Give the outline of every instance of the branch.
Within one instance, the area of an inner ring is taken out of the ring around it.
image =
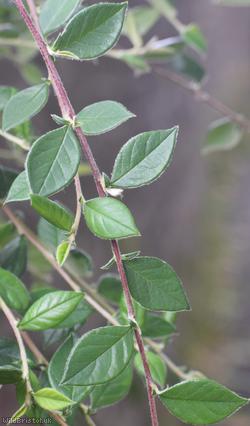
[[[26,140],[25,142],[25,140],[15,136],[15,135],[10,134],[12,133],[4,132],[4,131],[0,129],[0,136],[9,141],[17,145],[23,149],[27,151],[30,149],[30,146]]]
[[[157,67],[153,67],[155,73],[162,77],[171,81],[192,93],[197,100],[209,106],[224,116],[228,117],[237,124],[244,130],[250,134],[250,121],[246,117],[241,114],[234,111],[226,105],[216,98],[211,95],[207,92],[202,89],[199,84],[197,84],[178,74],[165,68]]]
[[[73,124],[76,115],[55,65],[50,56],[46,45],[38,29],[31,19],[23,5],[22,0],[15,0],[18,9],[38,46],[45,63],[63,115],[65,119],[70,119]],[[141,355],[144,367],[145,373],[150,410],[152,426],[158,426],[158,422],[156,406],[154,395],[154,385],[146,357],[144,346],[139,326],[136,325],[135,332],[135,336]],[[83,151],[92,171],[98,193],[100,197],[104,197],[106,195],[102,185],[102,177],[86,138],[80,127],[74,129],[79,139]],[[120,252],[118,242],[113,240],[111,243],[115,256],[118,270],[119,271],[126,300],[129,315],[135,325],[136,322],[132,300],[129,290]]]

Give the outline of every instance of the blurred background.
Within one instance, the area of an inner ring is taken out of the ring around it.
[[[201,156],[200,150],[209,123],[220,116],[183,89],[154,74],[148,74],[135,78],[133,71],[124,64],[108,58],[102,58],[95,63],[88,62],[58,61],[57,65],[77,111],[94,102],[107,99],[117,100],[127,106],[137,117],[110,133],[89,140],[101,169],[109,174],[112,169],[114,159],[120,148],[131,136],[146,130],[166,128],[179,124],[180,132],[173,163],[160,180],[150,186],[125,192],[125,201],[132,210],[142,234],[142,238],[135,241],[131,240],[122,243],[122,250],[141,249],[143,254],[157,256],[169,262],[182,279],[191,303],[192,311],[178,316],[178,335],[173,338],[168,347],[168,354],[179,364],[197,370],[246,396],[250,397],[250,311],[249,307],[250,293],[250,142],[248,134],[237,148],[231,151]],[[206,89],[234,109],[249,116],[250,96],[249,74],[250,68],[250,8],[219,7],[208,0],[176,0],[180,18],[183,23],[198,22],[208,41],[208,51],[204,63],[207,70]],[[149,426],[149,416],[144,391],[138,377],[133,385],[130,395],[117,406],[102,411],[96,417],[96,425],[115,425],[119,420],[119,426]],[[100,268],[110,257],[109,244],[95,240],[82,224],[83,231],[79,237],[79,245],[94,257],[96,279],[100,274]],[[55,97],[51,96],[48,106],[34,120],[34,126],[37,136],[55,127],[49,113],[59,113]],[[2,60],[0,66],[0,84],[25,88],[26,84],[10,61]],[[7,417],[16,407],[14,387],[9,386],[8,392],[0,390],[0,414]],[[245,408],[236,416],[223,422],[222,426],[248,426],[250,422],[250,409]],[[175,29],[161,18],[152,32],[162,38],[175,35]],[[165,409],[159,405],[160,422],[162,426],[178,426],[183,424],[167,414]],[[82,180],[83,189],[88,196],[96,196],[91,177],[87,177]],[[37,219],[36,214],[23,206],[27,222],[35,228]],[[74,208],[74,190],[67,190],[67,204]],[[102,325],[102,319],[96,316],[88,323],[88,327]],[[62,280],[55,274],[55,286],[65,288]],[[143,0],[129,2],[131,6],[145,4]],[[6,323],[1,334],[8,335],[9,329]],[[36,61],[44,69],[39,57]],[[174,380],[169,372],[169,382]],[[9,164],[3,159],[0,164]]]

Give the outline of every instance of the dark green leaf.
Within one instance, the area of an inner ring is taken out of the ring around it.
[[[118,200],[113,198],[96,198],[86,202],[84,206],[84,214],[87,225],[91,232],[98,237],[104,239],[121,239],[136,236],[140,236],[140,233],[136,226],[134,219],[130,211],[125,204]]]
[[[59,35],[52,48],[55,53],[64,55],[72,58],[81,60],[92,59],[101,56],[114,46],[118,40],[121,32],[127,7],[127,3],[101,3],[86,7],[72,18],[65,28],[63,32]]]
[[[0,253],[0,266],[4,269],[8,270],[15,275],[20,277],[25,271],[27,266],[27,242],[24,236],[18,236],[13,240],[6,245]]]
[[[22,376],[22,371],[19,367],[11,365],[0,365],[0,384],[3,385],[10,384],[14,384],[21,380]]]
[[[8,338],[3,337],[1,338],[0,339],[0,365],[10,365],[12,364],[19,365],[21,361],[20,358],[20,351],[17,342]],[[26,348],[26,353],[28,362],[31,366],[35,366],[35,361],[34,357],[30,351]]]
[[[8,223],[2,224],[0,226],[0,248],[1,248],[11,240],[11,239],[15,234],[15,229],[14,225],[10,222],[6,222]]]
[[[147,315],[145,315],[144,321],[141,328],[143,336],[152,338],[167,337],[172,334],[176,331],[175,325],[161,317],[147,312]]]
[[[55,410],[62,410],[67,407],[73,404],[74,402],[61,393],[54,389],[50,388],[43,388],[34,393],[33,396],[36,403],[41,407],[46,410],[52,411]]]
[[[65,267],[71,274],[72,275],[77,278],[84,277],[88,277],[92,276],[93,270],[93,266],[91,257],[85,252],[83,250],[77,249],[76,248],[71,250],[68,257],[66,262]]]
[[[121,283],[120,277],[118,275],[110,274],[106,274],[102,276],[101,277],[98,284],[98,291],[102,296],[111,301],[115,303],[119,303],[121,299],[123,293]]]
[[[5,204],[9,202],[13,202],[24,201],[28,200],[30,197],[30,189],[28,183],[26,171],[23,171],[16,177],[11,186],[8,193],[7,197],[5,201]]]
[[[82,0],[46,0],[44,4],[42,5],[39,20],[41,29],[44,34],[46,34],[54,31],[64,24],[72,15]]]
[[[132,260],[125,261],[124,264],[130,290],[132,297],[144,307],[149,310],[162,311],[181,311],[189,309],[189,304],[180,280],[170,265],[160,259],[151,257],[139,257]]]
[[[6,197],[13,182],[16,178],[18,173],[13,170],[3,166],[0,166],[0,200],[5,198]]]
[[[82,325],[86,322],[88,318],[93,312],[93,310],[91,306],[83,299],[77,306],[74,310],[67,318],[55,327],[58,328],[73,328],[74,326],[78,326]]]
[[[83,132],[87,135],[98,135],[109,131],[114,129],[131,118],[136,116],[129,111],[121,104],[117,102],[111,101],[101,101],[86,107],[81,111],[78,114],[76,118],[77,120],[77,124],[82,128]]]
[[[4,109],[3,114],[3,119],[2,126],[4,131],[7,131],[30,119],[31,118],[41,111],[41,110],[46,104],[48,99],[49,91],[49,86],[47,82],[36,86],[34,86],[19,92],[10,98]]]
[[[110,406],[120,401],[126,397],[130,389],[132,383],[133,373],[130,363],[125,369],[118,377],[111,381],[99,386],[95,386],[91,394],[91,409],[96,410],[105,407]]]
[[[238,126],[227,118],[224,118],[217,120],[210,125],[208,133],[206,138],[205,143],[202,149],[202,153],[205,154],[220,151],[228,150],[233,148],[237,146],[242,138],[243,133],[239,126]]]
[[[21,329],[38,331],[39,330],[44,330],[52,328],[56,326],[72,313],[77,306],[83,298],[83,294],[81,293],[70,291],[56,291],[48,294],[42,297],[35,302],[29,309],[23,318],[19,323],[19,328]]]
[[[129,140],[122,148],[117,157],[115,162],[111,180],[111,186],[123,188],[136,188],[150,183],[156,180],[167,168],[171,162],[176,142],[178,131],[178,127],[175,127],[169,130],[155,131],[143,133],[136,136]]]
[[[44,244],[45,245],[49,248],[53,250],[55,250],[62,242],[66,237],[66,233],[48,222],[42,218],[41,218],[38,224],[38,233],[39,237]]]
[[[173,57],[168,61],[168,65],[176,72],[182,74],[195,82],[200,83],[202,83],[201,82],[205,76],[205,71],[203,67],[195,59],[190,56],[184,54],[180,54]]]
[[[56,227],[66,231],[70,232],[74,222],[74,218],[72,214],[67,211],[67,210],[57,203],[48,199],[45,197],[33,194],[31,197],[31,204],[34,209],[45,219],[49,222],[56,226]]]
[[[158,384],[162,387],[164,387],[166,381],[167,371],[166,365],[164,361],[162,360],[160,356],[152,352],[148,351],[146,354],[147,359],[151,374],[154,382]],[[143,364],[141,358],[141,356],[138,352],[135,356],[134,363],[135,361],[135,366],[139,373],[145,378],[145,374]]]
[[[70,386],[60,385],[65,369],[66,364],[71,351],[74,345],[74,339],[72,335],[69,335],[68,337],[54,354],[49,364],[48,373],[50,385],[57,390],[62,393],[75,402],[79,402],[83,400],[89,393],[93,387]]]
[[[76,343],[71,352],[67,362],[64,376],[62,380],[64,384],[80,386],[86,386],[100,384],[107,382],[118,376],[125,368],[129,362],[133,352],[133,332],[130,326],[108,326],[93,330],[82,336]]]
[[[12,309],[19,311],[23,311],[28,307],[30,300],[29,294],[26,288],[22,282],[15,275],[8,271],[0,268],[0,295],[8,306]]]
[[[160,393],[160,398],[162,402],[168,409],[171,413],[185,423],[189,423],[195,425],[201,425],[214,424],[224,419],[232,414],[240,408],[248,403],[248,400],[239,396],[225,387],[211,380],[203,379],[205,380],[188,381],[180,383]]]
[[[69,185],[77,172],[80,161],[80,151],[78,143],[71,128],[64,126],[64,127],[54,130],[44,135],[34,143],[28,156],[26,165],[28,178],[30,187],[33,193],[45,196],[47,196],[57,192]]]

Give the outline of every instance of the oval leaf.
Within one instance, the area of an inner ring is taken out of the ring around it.
[[[55,410],[62,410],[71,405],[75,403],[67,397],[56,390],[51,388],[44,388],[39,390],[33,394],[34,399],[39,406],[46,410],[52,411]]]
[[[166,169],[170,165],[177,138],[178,131],[178,127],[175,127],[169,130],[154,131],[143,133],[136,136],[131,139],[123,146],[116,159],[113,170],[111,180],[111,186],[122,188],[136,188],[150,183],[156,180]]]
[[[49,364],[48,373],[49,380],[52,387],[62,393],[75,402],[79,402],[83,400],[88,394],[91,391],[92,387],[88,387],[84,386],[85,387],[75,386],[64,386],[60,385],[64,372],[66,363],[69,355],[74,345],[74,339],[72,335],[70,335],[59,348],[55,353],[52,358]]]
[[[82,128],[83,132],[87,135],[98,135],[110,131],[134,116],[131,112],[126,109],[123,105],[117,102],[111,101],[102,101],[88,106],[78,113],[77,118],[77,124]]]
[[[70,184],[77,172],[80,161],[80,148],[72,130],[66,126],[52,131],[39,138],[35,143],[34,143],[28,156],[26,165],[29,184],[32,192],[40,195],[47,196],[57,192]]]
[[[77,342],[70,353],[63,378],[63,384],[67,384],[79,386],[84,386],[100,384],[110,381],[121,373],[125,368],[129,362],[133,352],[133,332],[130,326],[108,326],[93,330],[82,336]]]
[[[4,109],[3,114],[2,126],[4,131],[7,131],[23,123],[31,118],[37,114],[46,104],[48,99],[49,91],[49,86],[47,82],[39,85],[34,86],[19,92],[10,98]]]
[[[50,329],[55,327],[74,311],[74,310],[83,298],[83,294],[81,293],[69,291],[57,291],[55,292],[51,292],[42,297],[35,302],[28,310],[23,318],[19,323],[19,328],[25,330],[32,330],[37,331]]]
[[[71,247],[71,243],[68,241],[63,241],[57,248],[56,253],[56,257],[57,263],[61,266],[63,266],[69,255]]]
[[[62,33],[58,37],[53,46],[53,51],[57,54],[64,54],[69,57],[82,60],[91,59],[101,56],[114,46],[118,40],[121,32],[127,7],[127,3],[101,3],[86,7],[73,17],[67,25]]]
[[[30,197],[30,188],[29,188],[27,176],[26,171],[22,171],[16,178],[13,182],[9,190],[7,197],[5,201],[5,204],[11,202],[27,201]]]
[[[188,381],[180,383],[160,393],[160,398],[162,402],[168,409],[171,413],[185,423],[189,423],[195,425],[204,425],[216,423],[224,419],[232,414],[240,408],[248,403],[248,400],[239,396],[225,387],[211,380],[197,380],[195,381]]]
[[[54,31],[64,24],[73,14],[79,4],[80,4],[81,0],[46,0],[44,4],[42,5],[40,14],[39,19],[41,29],[44,34],[47,34]]]
[[[189,304],[180,280],[170,265],[160,259],[151,257],[139,257],[132,260],[124,261],[124,265],[131,294],[134,299],[147,309],[158,311],[181,311],[189,309]]]
[[[242,138],[243,133],[239,126],[238,126],[227,118],[223,118],[215,121],[210,125],[208,133],[206,138],[205,143],[202,149],[202,153],[206,154],[218,151],[222,151],[231,149],[237,146]]]
[[[167,373],[166,363],[162,360],[160,356],[152,352],[148,351],[146,354],[146,356],[151,373],[154,382],[158,384],[163,387],[165,385]],[[145,378],[145,374],[143,364],[141,358],[141,356],[138,352],[135,356],[134,363],[135,361],[135,366],[139,373]]]
[[[100,238],[112,240],[113,239],[121,239],[136,236],[140,236],[140,233],[136,226],[133,216],[127,206],[117,199],[109,198],[96,198],[86,202],[84,206],[84,214],[87,226],[93,234]]]
[[[56,226],[56,227],[66,231],[70,231],[74,223],[74,219],[73,215],[60,205],[55,202],[50,200],[45,197],[39,195],[33,194],[31,197],[31,204],[34,209],[44,218],[49,222]]]
[[[0,295],[8,306],[12,309],[19,311],[23,311],[28,307],[30,300],[29,294],[26,288],[22,282],[15,275],[8,271],[0,268]]]

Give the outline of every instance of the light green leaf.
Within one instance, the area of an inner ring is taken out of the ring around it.
[[[64,24],[73,14],[77,7],[81,2],[81,0],[46,0],[44,4],[42,5],[40,14],[39,19],[40,26],[43,33],[47,34],[54,31]]]
[[[29,408],[25,405],[27,404],[23,404],[12,416],[10,422],[10,423],[14,422],[24,416],[28,409]]]
[[[20,279],[18,279],[15,275],[8,271],[0,268],[0,295],[8,306],[12,309],[22,312],[28,307],[30,300],[29,294],[26,288]]]
[[[25,330],[34,330],[32,331],[46,330],[55,327],[74,311],[74,310],[83,298],[83,294],[79,292],[67,291],[55,291],[47,294],[36,301],[28,310],[21,321],[19,323],[19,328]]]
[[[98,292],[104,297],[112,302],[117,303],[119,303],[121,299],[123,293],[121,283],[120,277],[118,275],[112,274],[105,274],[100,277],[98,284]]]
[[[232,149],[238,145],[242,138],[243,134],[242,130],[234,123],[227,118],[223,118],[218,120],[217,120],[210,125],[209,129],[202,151],[203,154]]]
[[[186,26],[185,26],[182,31],[182,35],[185,42],[199,52],[203,53],[206,52],[207,48],[207,43],[205,38],[199,27],[195,24],[190,24]]]
[[[129,20],[132,16],[137,32],[142,36],[144,36],[154,25],[157,21],[159,17],[159,15],[158,11],[150,7],[146,6],[138,6],[136,7],[130,8],[127,15],[123,29],[123,33],[129,38],[130,38],[129,24]]]
[[[149,1],[154,7],[157,11],[171,22],[171,19],[176,17],[177,15],[177,11],[173,4],[174,2],[171,0],[149,0]]]
[[[0,255],[0,265],[2,268],[11,272],[15,275],[19,277],[25,272],[27,265],[27,242],[24,236],[19,236],[12,240],[1,250]]]
[[[167,168],[171,162],[177,138],[178,131],[178,127],[167,130],[146,132],[138,135],[129,140],[122,148],[117,157],[114,166],[111,179],[111,186],[123,188],[136,188],[151,183],[161,176],[161,175]]]
[[[0,86],[0,111],[2,111],[9,100],[16,92],[16,90],[14,87],[4,86]]]
[[[166,365],[159,355],[156,354],[152,352],[148,351],[147,353],[146,351],[146,356],[151,373],[154,382],[161,386],[162,387],[164,386],[166,381],[167,371]],[[135,356],[134,363],[135,361],[135,366],[139,373],[145,378],[145,374],[143,364],[141,358],[141,356],[138,352]]]
[[[146,314],[141,328],[143,336],[153,338],[167,337],[172,334],[175,333],[176,329],[175,325],[160,316],[152,314],[148,312],[147,311],[147,316]]]
[[[9,191],[12,184],[16,178],[17,177],[17,173],[13,170],[3,166],[0,166],[0,200],[5,198],[7,195]]]
[[[111,381],[99,386],[95,386],[90,396],[91,400],[91,409],[95,410],[109,406],[110,406],[120,401],[126,397],[130,389],[132,383],[133,373],[130,363],[125,369],[118,377]]]
[[[9,190],[7,197],[5,201],[5,204],[11,202],[27,201],[30,197],[30,189],[28,183],[26,171],[22,171],[16,178],[13,182]]]
[[[39,390],[33,394],[34,399],[37,404],[44,409],[49,411],[54,410],[62,410],[71,405],[75,403],[70,399],[61,393],[54,389],[50,388],[44,388]]]
[[[121,124],[125,122],[129,119],[136,116],[129,111],[121,104],[117,102],[111,101],[101,101],[88,106],[78,113],[76,119],[78,124],[86,135],[98,135],[113,130]]]
[[[225,387],[211,380],[205,380],[188,381],[180,383],[160,393],[159,395],[162,402],[168,409],[171,413],[185,423],[189,423],[195,425],[201,425],[214,424],[224,419],[232,414],[240,408],[248,403],[248,400],[239,396]]]
[[[160,259],[151,257],[139,257],[132,260],[123,261],[128,281],[128,283],[132,297],[146,309],[158,311],[181,311],[189,309],[189,304],[180,280],[170,265]]]
[[[92,59],[101,56],[114,46],[118,40],[121,32],[127,7],[127,2],[123,3],[101,3],[86,7],[73,17],[67,25],[62,33],[59,35],[52,48],[56,54],[61,54],[72,58],[81,60]]]
[[[3,117],[2,126],[4,131],[7,131],[30,119],[34,116],[41,111],[41,110],[46,104],[48,99],[49,93],[49,86],[47,82],[31,87],[19,92],[10,98],[4,109],[3,113]]]
[[[63,384],[81,386],[85,386],[102,384],[111,380],[118,376],[124,370],[131,358],[133,351],[133,332],[130,326],[107,326],[90,331],[81,337],[77,342],[70,353],[66,366],[64,376],[62,380]]]
[[[80,151],[78,143],[71,128],[64,126],[64,127],[51,131],[40,138],[33,144],[30,152],[27,158],[26,166],[29,183],[32,192],[40,195],[47,196],[57,192],[69,185],[77,172],[80,161]]]
[[[91,232],[99,238],[112,240],[113,239],[121,239],[136,236],[140,236],[139,230],[137,228],[133,216],[127,206],[120,201],[116,199],[106,197],[104,198],[97,198],[87,201],[84,206],[84,214],[87,225]]]
[[[66,386],[60,385],[64,372],[67,361],[70,353],[74,345],[74,339],[72,335],[69,335],[67,338],[54,354],[49,364],[48,371],[48,375],[51,386],[57,390],[62,393],[75,402],[79,402],[83,400],[89,393],[92,389],[92,387],[70,386]]]
[[[93,313],[93,310],[91,306],[83,299],[77,306],[71,314],[63,321],[58,324],[55,328],[66,329],[72,328],[75,326],[79,326],[84,324],[92,313]]]
[[[31,204],[34,209],[45,219],[49,222],[56,226],[56,227],[66,231],[70,231],[72,227],[74,222],[74,218],[72,214],[67,211],[67,210],[57,203],[48,199],[48,198],[39,195],[33,194],[31,197]]]
[[[57,263],[61,266],[63,266],[67,259],[69,255],[71,247],[71,243],[68,241],[63,241],[57,248],[56,253],[56,257]]]

